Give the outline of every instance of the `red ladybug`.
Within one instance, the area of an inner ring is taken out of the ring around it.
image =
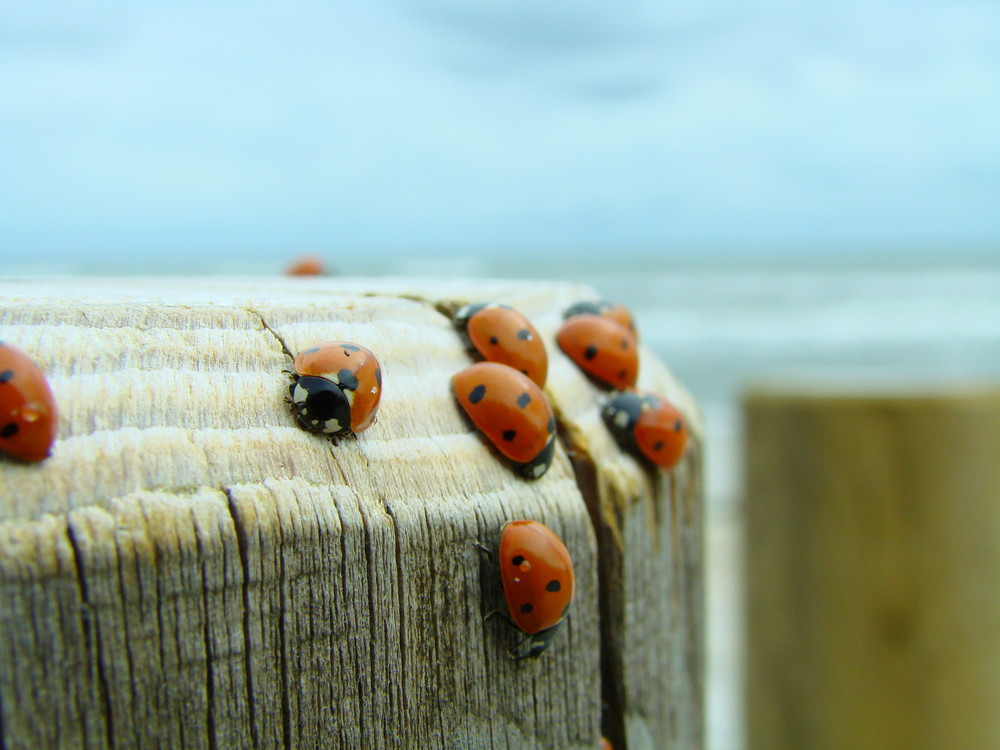
[[[534,327],[520,312],[508,306],[496,303],[479,303],[464,306],[456,313],[455,324],[464,334],[471,346],[486,360],[508,365],[528,376],[540,387],[544,387],[548,366],[547,355],[544,344]]]
[[[539,655],[549,648],[555,635],[563,624],[574,595],[575,577],[572,560],[563,542],[553,531],[540,522],[529,520],[516,520],[508,523],[502,528],[499,549],[499,561],[502,585],[509,614],[508,624],[524,633],[526,637],[510,650],[512,657],[518,660]],[[503,616],[499,611],[486,616]]]
[[[363,431],[375,423],[382,392],[382,375],[379,361],[368,348],[348,342],[331,340],[301,351],[295,356],[293,380],[289,388],[290,396],[288,400],[301,426],[309,431],[330,436],[335,439]]]
[[[582,314],[571,317],[564,322],[557,333],[557,342],[564,353],[571,358],[578,367],[602,385],[620,389],[634,387],[638,373],[638,351],[635,336],[624,326],[611,318],[592,314]]]
[[[639,453],[660,468],[670,470],[678,463],[684,454],[688,430],[682,414],[673,404],[661,397],[646,393],[641,394],[632,391],[616,394],[603,406],[602,415],[608,428],[622,447]]]
[[[57,432],[58,421],[56,405],[51,391],[43,372],[27,354],[12,345],[0,342],[0,450],[25,461],[40,461],[48,457]]]
[[[285,275],[290,276],[319,276],[325,273],[323,261],[318,255],[305,255],[296,259],[286,268]]]
[[[555,417],[541,389],[527,376],[508,366],[491,362],[480,362],[466,368],[452,377],[452,388],[457,400],[478,429],[488,438],[501,453],[512,461],[523,476],[530,479],[539,478],[548,470],[554,453]]]
[[[638,338],[637,328],[631,312],[626,306],[604,300],[584,301],[576,303],[564,311],[562,318],[566,319],[583,314],[590,314],[604,316],[623,324]]]

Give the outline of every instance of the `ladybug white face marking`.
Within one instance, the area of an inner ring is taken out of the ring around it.
[[[308,376],[300,378],[293,383],[290,389],[293,407],[297,417],[304,427],[312,432],[334,435],[345,433],[350,429],[350,418],[351,392],[345,392],[329,379]]]

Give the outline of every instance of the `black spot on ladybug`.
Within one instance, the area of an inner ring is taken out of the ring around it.
[[[382,374],[380,368],[377,368],[375,374],[376,381],[378,386],[381,388],[382,384]]]
[[[664,446],[664,445],[663,441],[656,441],[653,446],[653,450],[656,451],[661,451]]]
[[[0,373],[0,384],[6,383],[12,378],[14,374],[12,370],[8,369]]]
[[[511,559],[512,564],[516,566],[520,566],[524,561],[524,556],[518,555]]]
[[[589,345],[586,349],[584,353],[585,359],[590,360],[597,356],[598,348],[594,345]]]
[[[521,370],[522,374],[527,375],[529,374],[528,371],[529,370],[523,369]]]
[[[619,372],[619,377],[623,379],[627,378],[627,371],[624,369]]]
[[[683,427],[682,421],[679,419],[675,421],[673,428],[675,432],[679,432],[682,431]]]
[[[530,332],[526,329],[520,329],[516,335],[518,339],[523,340],[531,340],[532,336]]]
[[[490,345],[497,345],[499,342],[497,337],[495,336],[491,336],[489,340]]]
[[[555,579],[553,579],[546,584],[546,590],[549,592],[556,592],[561,590],[561,585],[559,581]]]
[[[481,401],[485,395],[486,391],[486,387],[483,383],[475,387],[470,393],[468,398],[470,403],[475,404]]]
[[[533,605],[530,603],[525,603],[520,607],[520,611],[525,614],[533,612]]]
[[[17,423],[11,422],[4,426],[0,432],[0,437],[5,438],[10,438],[17,434],[19,427]]]
[[[622,339],[621,342],[621,349],[623,350],[627,350],[628,348],[628,342],[626,339]]]
[[[507,430],[502,433],[503,440],[510,442],[514,440],[517,434],[515,430]]]
[[[348,356],[350,356],[349,352],[354,352],[361,351],[360,347],[352,344],[341,344],[342,348],[344,349]]]
[[[547,431],[549,434],[554,433],[556,424],[555,421],[554,416],[550,416],[547,425]]]
[[[531,396],[527,393],[523,393],[518,397],[517,402],[518,407],[524,409],[531,401]]]
[[[338,380],[341,387],[351,390],[355,390],[359,387],[359,382],[355,374],[351,371],[347,369],[341,369],[338,373]]]
[[[320,351],[320,347],[313,347],[301,353],[305,354],[312,354],[316,353]]]

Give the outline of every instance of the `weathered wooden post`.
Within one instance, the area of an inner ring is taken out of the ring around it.
[[[693,441],[685,461],[668,476],[649,472],[613,444],[597,414],[601,393],[558,353],[552,340],[565,306],[596,295],[589,287],[560,283],[322,279],[4,281],[0,298],[0,337],[31,353],[47,371],[63,417],[53,457],[31,465],[0,457],[0,733],[5,748],[83,747],[596,748],[603,728],[619,748],[702,747],[701,439],[697,407],[646,349],[639,384],[675,399],[690,419]],[[450,376],[471,362],[445,312],[466,301],[507,301],[529,316],[547,341],[552,362],[546,391],[558,416],[560,439],[552,469],[534,483],[516,476],[469,426],[450,394]],[[502,603],[495,571],[472,544],[495,545],[503,522],[517,518],[540,519],[561,534],[575,561],[578,592],[566,627],[551,653],[517,664],[506,655],[517,636],[482,615]],[[277,336],[293,350],[329,339],[357,340],[377,352],[383,364],[385,393],[376,427],[336,446],[295,426],[285,403],[287,362]]]
[[[783,389],[751,391],[745,401],[748,633],[746,699],[750,750],[778,748],[876,750],[971,750],[1000,747],[1000,448],[1000,389],[943,387],[905,392]]]

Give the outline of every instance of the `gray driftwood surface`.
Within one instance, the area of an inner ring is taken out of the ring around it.
[[[701,445],[698,409],[662,364],[644,347],[639,384],[678,401],[692,423],[693,443],[682,465],[669,475],[651,473],[616,448],[598,416],[601,393],[558,351],[553,338],[564,307],[597,292],[569,283],[336,279],[137,279],[19,280],[0,280],[0,337],[31,353],[48,373],[63,418],[53,457],[35,466],[0,457],[0,727],[3,748],[81,747],[597,748],[602,726],[618,748],[701,748],[703,739],[703,612]],[[472,361],[446,314],[465,301],[501,300],[524,311],[546,339],[551,361],[547,393],[558,415],[561,441],[551,470],[540,481],[521,480],[471,427],[452,398],[449,377]],[[516,518],[540,519],[562,535],[575,562],[578,592],[565,630],[542,658],[515,664],[506,654],[519,635],[482,616],[502,602],[497,571],[472,545],[477,540],[495,547],[502,524]],[[374,349],[383,364],[385,393],[377,425],[337,447],[296,427],[284,400],[288,364],[277,335],[294,351],[331,338],[356,341]]]

